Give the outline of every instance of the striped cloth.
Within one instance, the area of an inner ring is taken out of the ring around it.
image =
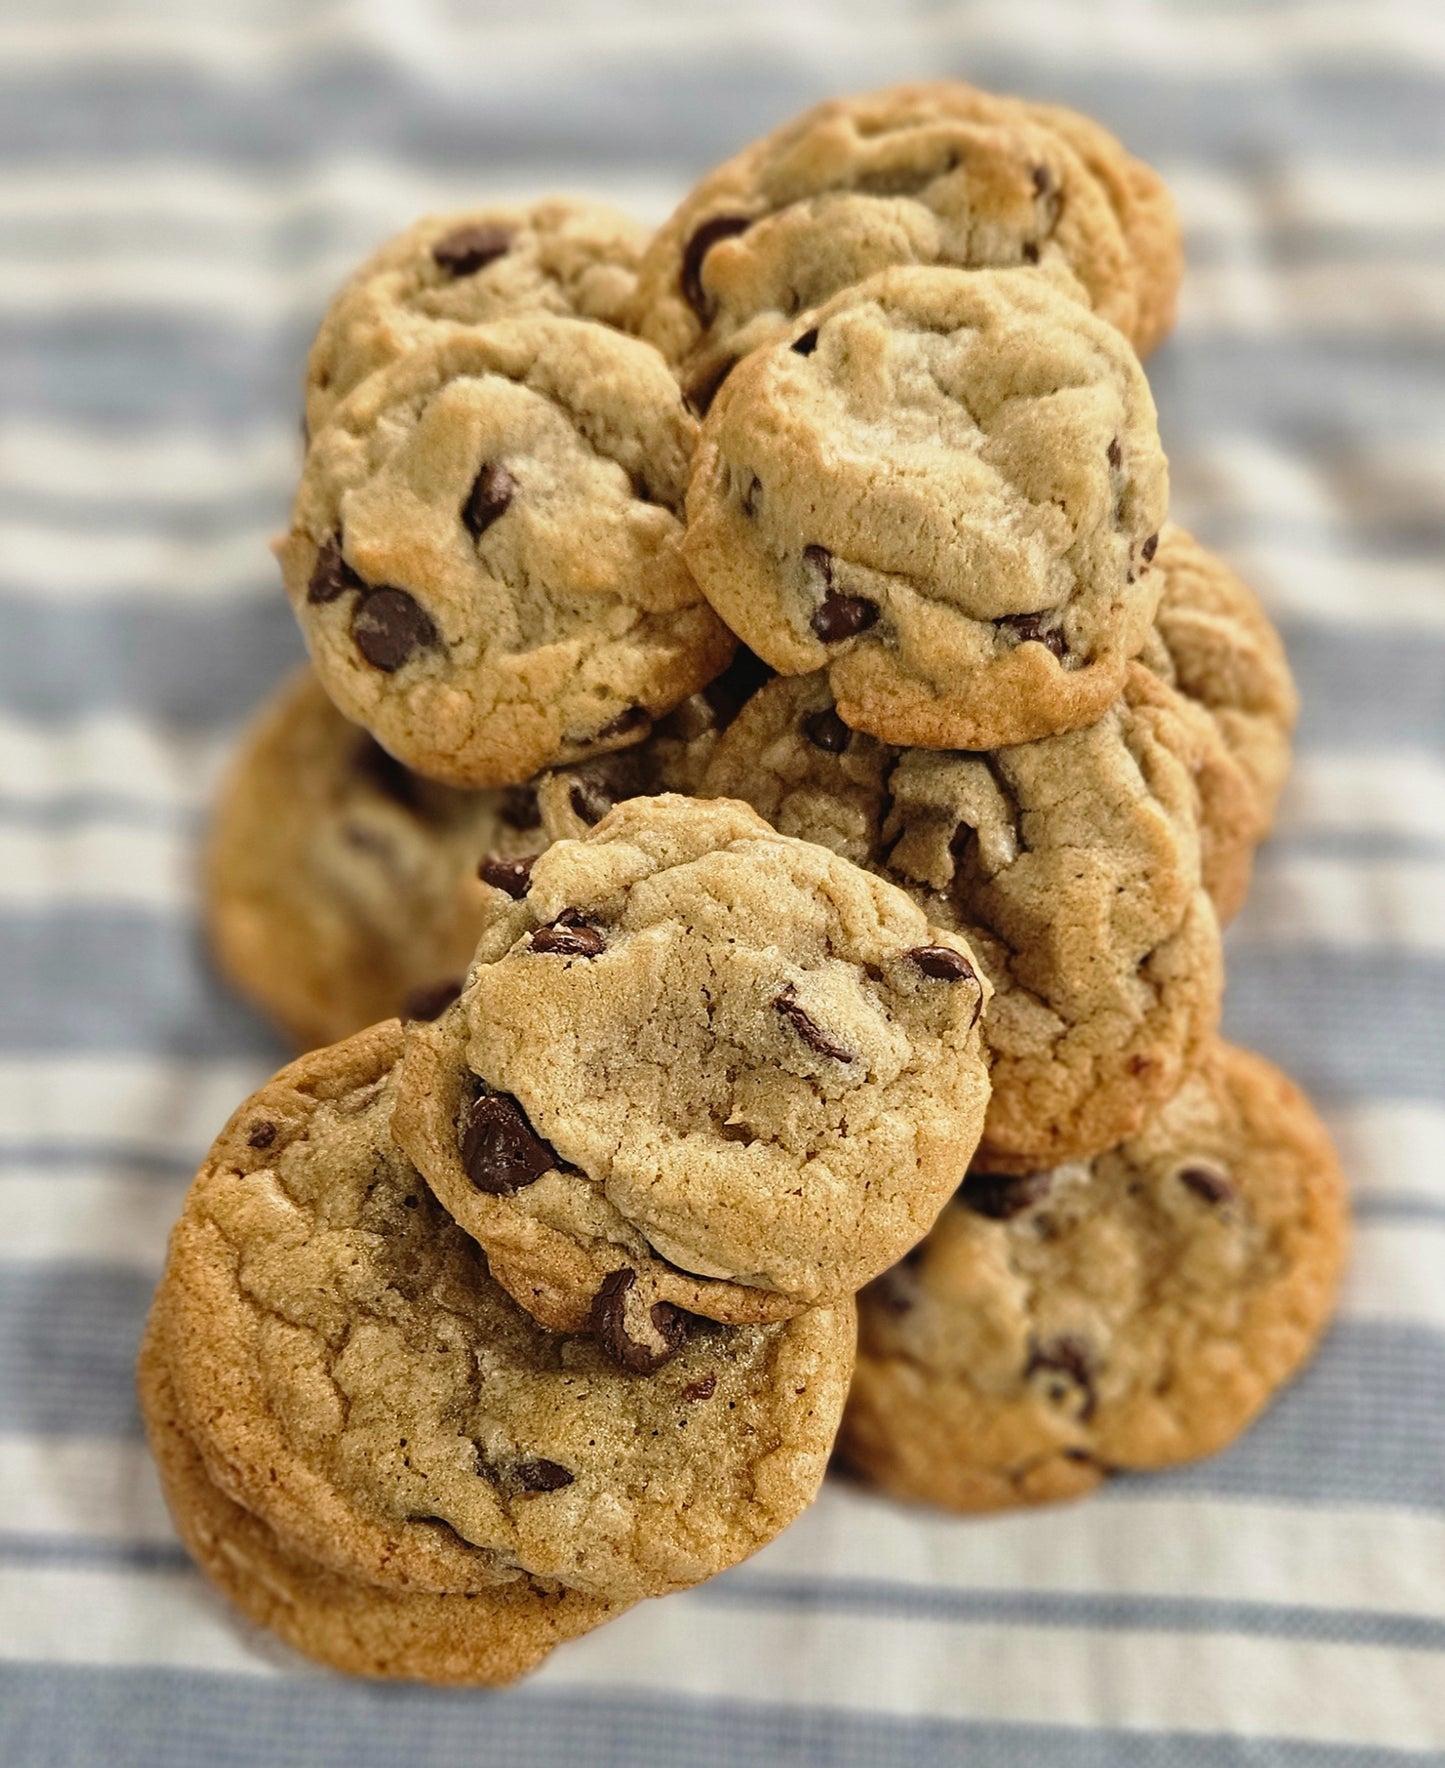
[[[573,0],[2,0],[0,50],[0,1762],[53,1765],[462,1764],[659,1768],[680,1764],[1343,1765],[1445,1754],[1445,439],[1445,13],[1438,0],[945,2]],[[570,187],[659,218],[705,165],[825,92],[950,73],[1096,113],[1170,177],[1187,226],[1190,269],[1179,332],[1151,364],[1181,520],[1237,563],[1280,620],[1304,696],[1297,769],[1248,907],[1229,937],[1228,1032],[1290,1068],[1328,1111],[1358,1196],[1359,1240],[1338,1326],[1307,1374],[1232,1452],[1174,1475],[1121,1480],[1086,1506],[973,1522],[916,1512],[839,1487],[757,1559],[696,1592],[647,1605],[555,1656],[525,1688],[493,1695],[376,1688],[313,1672],[237,1621],[191,1571],[167,1524],[141,1442],[130,1371],[144,1309],[187,1176],[227,1112],[283,1055],[273,1037],[215,984],[198,945],[194,845],[219,757],[300,644],[266,552],[297,466],[298,372],[308,333],[338,275],[378,238],[425,208]]]

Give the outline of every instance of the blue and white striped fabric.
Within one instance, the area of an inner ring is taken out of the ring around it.
[[[914,2],[433,0],[0,0],[0,1762],[22,1765],[557,1765],[792,1764],[1347,1765],[1445,1753],[1445,216],[1445,17],[1438,0]],[[329,287],[366,247],[423,209],[563,188],[604,195],[658,219],[704,166],[824,93],[942,73],[1069,103],[1097,115],[1170,177],[1187,227],[1190,268],[1179,332],[1151,364],[1182,522],[1231,556],[1284,629],[1305,700],[1296,772],[1248,907],[1229,938],[1228,1031],[1297,1074],[1328,1111],[1358,1196],[1358,1244],[1338,1326],[1308,1374],[1235,1450],[1177,1475],[1120,1481],[1087,1506],[970,1523],[837,1489],[756,1560],[695,1593],[650,1604],[559,1654],[523,1689],[494,1695],[370,1688],[311,1671],[236,1620],[191,1571],[167,1524],[140,1439],[130,1364],[181,1189],[222,1118],[283,1051],[211,978],[197,940],[194,843],[218,759],[299,645],[266,551],[296,471],[299,360]]]

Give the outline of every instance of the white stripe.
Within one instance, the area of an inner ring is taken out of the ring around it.
[[[206,539],[188,540],[161,532],[83,532],[67,521],[65,545],[56,546],[57,524],[47,525],[0,521],[0,557],[4,558],[3,583],[26,594],[73,600],[122,599],[136,606],[165,601],[195,606],[230,599],[281,598],[279,567],[268,549],[269,535],[249,524]],[[289,515],[288,502],[277,503],[273,532],[284,533]]]
[[[194,842],[173,832],[96,823],[72,832],[58,833],[0,826],[0,907],[51,911],[63,905],[101,905],[183,912],[193,909],[198,891],[197,864]]]
[[[1304,265],[1278,265],[1241,252],[1232,262],[1191,267],[1181,290],[1178,331],[1182,347],[1203,336],[1276,334],[1296,338],[1318,332],[1384,336],[1392,339],[1437,336],[1445,327],[1445,280],[1437,264],[1383,260],[1361,263],[1357,258],[1319,259]],[[0,301],[4,300],[4,279],[0,277]]]
[[[0,1506],[4,1533],[25,1536],[77,1536],[128,1545],[158,1544],[175,1540],[151,1460],[143,1443],[112,1438],[42,1438],[0,1435]]]
[[[34,725],[0,712],[0,758],[3,762],[3,797],[37,805],[53,799],[95,794],[150,806],[179,816],[199,810],[208,801],[236,733],[208,731],[204,737],[159,728],[154,721],[139,716],[103,715],[59,727]]]
[[[1274,617],[1371,628],[1408,627],[1412,632],[1445,633],[1445,596],[1441,595],[1440,569],[1436,562],[1413,563],[1365,555],[1343,556],[1325,547],[1307,548],[1282,544],[1248,544],[1230,549],[1230,561]]]
[[[298,427],[269,423],[233,436],[198,427],[153,429],[117,437],[104,431],[50,421],[0,417],[0,487],[17,498],[28,494],[102,506],[109,499],[133,512],[137,505],[158,504],[167,509],[216,501],[269,498],[285,514],[302,458]],[[75,524],[67,520],[65,532],[72,536]]]
[[[1445,1206],[1445,1108],[1406,1101],[1391,1101],[1323,1111],[1354,1195],[1362,1199],[1384,1196],[1420,1198]]]
[[[1270,852],[1256,869],[1250,896],[1230,932],[1230,950],[1253,946],[1325,945],[1346,949],[1406,949],[1434,955],[1445,954],[1445,863],[1417,860],[1368,862],[1317,857],[1301,858]]]
[[[1366,754],[1314,750],[1298,755],[1281,799],[1276,826],[1277,839],[1317,833],[1377,834],[1445,842],[1445,757],[1426,751],[1372,749]]]
[[[234,1109],[267,1078],[269,1067],[265,1060],[202,1063],[115,1055],[15,1058],[0,1061],[0,1147],[60,1142],[67,1145],[91,1143],[196,1163]],[[4,1194],[4,1168],[0,1168],[0,1199]]]

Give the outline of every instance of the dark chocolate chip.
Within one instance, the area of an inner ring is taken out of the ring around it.
[[[615,801],[605,785],[599,780],[584,775],[574,780],[569,790],[569,802],[574,813],[583,822],[589,826],[595,825],[612,809]]]
[[[1029,1174],[1015,1175],[985,1172],[969,1172],[956,1194],[957,1201],[974,1212],[993,1220],[1004,1221],[1022,1213],[1042,1201],[1051,1187],[1052,1175],[1048,1170]]]
[[[846,750],[853,734],[851,730],[831,706],[808,715],[802,722],[802,728],[809,742],[818,749],[831,754],[841,754]]]
[[[605,950],[606,943],[602,935],[593,927],[568,919],[564,915],[551,925],[537,929],[531,936],[530,946],[534,952],[584,958],[595,957]]]
[[[698,318],[706,324],[711,314],[711,304],[701,281],[703,263],[712,246],[724,239],[735,236],[747,230],[752,223],[749,217],[720,215],[704,222],[691,237],[684,252],[681,270],[681,287],[684,297]]]
[[[1216,1207],[1232,1200],[1235,1195],[1234,1187],[1227,1178],[1207,1168],[1201,1167],[1189,1167],[1180,1171],[1178,1175],[1180,1182],[1206,1203]]]
[[[463,979],[454,977],[415,988],[406,995],[402,1010],[402,1018],[414,1021],[435,1021],[460,996]]]
[[[837,643],[871,627],[879,618],[879,611],[875,604],[861,597],[837,594],[830,591],[811,618],[810,625],[813,632],[823,643]]]
[[[1159,540],[1159,536],[1157,532],[1145,539],[1141,548],[1141,555],[1146,564],[1151,562],[1156,554]]]
[[[811,544],[804,547],[802,556],[805,568],[818,577],[821,587],[825,592],[831,590],[833,577],[832,568],[832,555],[826,548],[815,544]]]
[[[504,892],[516,901],[527,895],[531,871],[538,856],[534,855],[512,858],[490,855],[483,858],[478,868],[478,876],[481,881]]]
[[[687,1385],[683,1390],[683,1398],[693,1403],[711,1398],[715,1392],[717,1384],[717,1376],[709,1374]]]
[[[248,1136],[249,1147],[259,1150],[270,1147],[275,1140],[277,1132],[273,1122],[262,1120],[253,1125]]]
[[[484,224],[461,227],[433,244],[430,253],[438,266],[457,277],[473,274],[508,253],[512,242],[511,231],[498,225]]]
[[[789,346],[793,352],[805,357],[811,355],[816,348],[819,336],[818,328],[814,327],[806,331]]]
[[[1022,247],[1022,257],[1024,262],[1031,265],[1035,265],[1040,261],[1041,251],[1040,245],[1034,241],[1026,241]]]
[[[1026,1379],[1039,1372],[1064,1377],[1064,1383],[1051,1384],[1050,1398],[1058,1402],[1068,1397],[1066,1383],[1082,1392],[1083,1402],[1079,1414],[1080,1421],[1087,1421],[1095,1411],[1097,1400],[1094,1384],[1094,1358],[1090,1347],[1084,1339],[1073,1333],[1060,1333],[1049,1339],[1033,1344],[1025,1372]]]
[[[520,832],[525,832],[538,828],[541,824],[541,809],[536,789],[529,785],[507,787],[498,814],[503,822],[509,827]]]
[[[741,505],[744,512],[748,517],[756,516],[759,505],[760,494],[762,489],[760,479],[753,473],[749,478],[749,483],[741,498]]]
[[[1032,181],[1035,192],[1040,196],[1047,195],[1053,187],[1053,177],[1050,168],[1045,165],[1036,165],[1032,170]]]
[[[352,618],[352,637],[363,657],[377,669],[389,674],[401,668],[417,650],[436,644],[440,636],[429,615],[407,591],[386,586],[374,590],[359,604]]]
[[[370,736],[365,734],[354,752],[353,765],[376,789],[406,809],[415,810],[419,804],[420,785],[417,777]]]
[[[650,715],[646,708],[640,705],[626,707],[596,731],[594,740],[608,740],[646,727],[650,721]]]
[[[1119,438],[1115,437],[1109,444],[1107,452],[1108,463],[1112,469],[1117,470],[1122,466],[1123,457],[1121,444]]]
[[[772,1005],[791,1025],[801,1040],[818,1054],[849,1064],[855,1060],[855,1054],[834,1040],[815,1022],[798,1001],[795,988],[790,983],[774,998]]]
[[[549,1492],[565,1488],[574,1482],[575,1476],[566,1468],[557,1462],[545,1459],[537,1459],[518,1463],[514,1469],[516,1479],[529,1492]]]
[[[908,954],[909,959],[928,978],[952,983],[965,980],[976,980],[976,972],[966,958],[953,948],[939,945],[929,945],[913,949]]]
[[[484,1093],[474,1100],[465,1116],[460,1145],[462,1164],[470,1180],[478,1190],[495,1195],[508,1195],[532,1183],[561,1164],[554,1149],[532,1129],[520,1105],[511,1095]]]
[[[636,1302],[629,1309],[629,1293],[637,1281],[637,1271],[624,1266],[607,1275],[592,1302],[588,1328],[595,1334],[604,1353],[630,1373],[645,1375],[653,1373],[680,1350],[686,1334],[686,1320],[681,1310],[665,1302],[654,1303],[642,1316]]]
[[[478,539],[509,507],[519,489],[518,482],[506,467],[499,462],[487,461],[480,469],[461,511],[462,522],[474,539]]]
[[[1017,634],[1020,642],[1040,642],[1056,657],[1063,658],[1067,647],[1065,638],[1061,628],[1056,625],[1046,625],[1047,612],[1004,617],[995,623],[1000,626],[1009,628]]]
[[[308,585],[307,599],[310,604],[325,604],[336,600],[346,593],[367,588],[364,580],[345,562],[339,538],[331,537],[320,548]]]

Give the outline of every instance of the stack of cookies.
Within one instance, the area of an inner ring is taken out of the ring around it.
[[[601,206],[563,200],[426,219],[375,254],[332,303],[307,364],[307,453],[281,566],[313,663],[261,716],[224,791],[208,859],[209,922],[221,967],[307,1051],[233,1115],[186,1199],[141,1355],[142,1403],[177,1526],[202,1566],[245,1611],[321,1661],[365,1674],[501,1682],[640,1599],[693,1585],[765,1544],[812,1500],[835,1446],[856,1477],[964,1511],[1078,1495],[1115,1470],[1162,1467],[1224,1446],[1302,1362],[1328,1322],[1346,1234],[1343,1184],[1329,1141],[1303,1096],[1265,1062],[1220,1041],[1220,923],[1238,910],[1286,773],[1296,700],[1280,642],[1250,591],[1167,516],[1167,471],[1140,357],[1169,330],[1182,265],[1171,203],[1159,179],[1084,117],[941,83],[823,104],[709,174],[654,237]]]

